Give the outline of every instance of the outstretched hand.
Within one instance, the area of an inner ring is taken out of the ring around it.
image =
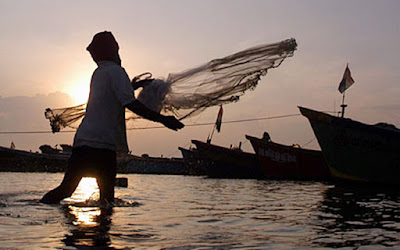
[[[167,116],[161,115],[161,114],[150,109],[146,106],[136,99],[134,99],[134,100],[126,105],[127,108],[136,114],[144,118],[155,122],[159,122],[161,123],[168,128],[176,131],[176,130],[180,129],[184,127],[184,125],[173,116]]]
[[[162,123],[162,124],[168,128],[176,131],[184,127],[184,124],[182,123],[173,116],[164,116]]]

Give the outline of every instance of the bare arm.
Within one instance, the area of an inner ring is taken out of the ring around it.
[[[135,100],[125,106],[127,108],[136,114],[144,118],[155,122],[159,122],[161,123],[168,128],[176,131],[176,130],[180,129],[184,127],[184,125],[173,116],[165,116],[158,113],[148,108],[139,101]]]

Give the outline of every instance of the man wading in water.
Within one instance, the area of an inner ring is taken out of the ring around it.
[[[122,67],[118,51],[119,46],[111,32],[104,31],[95,35],[87,48],[98,67],[94,72],[91,80],[90,93],[85,116],[76,133],[72,152],[63,181],[58,187],[44,195],[40,202],[51,204],[57,203],[73,193],[83,176],[89,176],[96,177],[99,186],[101,203],[111,203],[114,199],[114,189],[117,163],[116,158],[116,152],[128,153],[125,122],[125,107],[138,115],[149,120],[161,123],[168,128],[175,130],[181,129],[184,125],[172,116],[164,116],[151,110],[135,99],[133,87],[128,75]]]

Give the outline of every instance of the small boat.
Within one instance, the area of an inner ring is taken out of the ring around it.
[[[67,151],[54,149],[47,145],[40,146],[42,153],[13,149],[0,146],[0,172],[65,172],[71,152]],[[188,174],[188,171],[182,158],[151,157],[147,155],[138,156],[129,154],[118,155],[117,156],[117,172],[120,173],[156,174]],[[69,146],[64,146],[63,149],[69,149]]]
[[[3,172],[61,172],[65,171],[67,164],[69,156],[59,153],[55,154],[34,152],[27,151],[10,148],[2,147],[0,145],[0,171]]]
[[[142,154],[141,156],[138,156],[130,154],[123,154],[121,155],[117,155],[117,173],[125,173],[148,174],[155,174],[178,175],[187,175],[188,172],[183,159],[181,158],[152,157],[146,154]]]
[[[400,184],[400,130],[392,125],[384,123],[379,123],[375,125],[369,125],[346,118],[337,117],[324,113],[301,107],[299,107],[300,111],[303,116],[307,117],[316,136],[331,173],[335,177],[344,180],[390,184]]]
[[[203,142],[196,140],[192,140],[192,143],[196,145],[196,150],[198,153],[198,157],[208,162],[205,167],[205,170],[208,177],[215,178],[263,178],[263,174],[259,166],[258,160],[255,154],[242,151],[240,148],[228,148],[215,145],[208,143]]]
[[[192,148],[186,149],[187,148],[178,147],[178,148],[181,152],[184,161],[189,175],[206,175],[206,167],[209,162],[201,158],[200,154],[199,153],[196,148]]]
[[[259,160],[261,168],[264,174],[265,178],[289,179],[312,180],[324,180],[330,178],[330,173],[321,151],[300,148],[299,145],[295,144],[291,146],[279,144],[271,141],[267,133],[264,133],[263,138],[257,138],[252,136],[246,135],[246,138],[250,141]]]

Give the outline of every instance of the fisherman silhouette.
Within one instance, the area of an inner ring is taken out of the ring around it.
[[[112,203],[114,199],[114,191],[117,163],[117,153],[125,153],[129,152],[127,143],[125,119],[125,108],[148,120],[161,123],[168,128],[174,130],[182,129],[184,125],[172,116],[164,116],[150,109],[135,99],[133,86],[126,72],[121,66],[121,60],[119,54],[119,46],[111,32],[105,31],[96,34],[87,48],[98,67],[93,73],[90,86],[90,92],[85,115],[75,135],[72,151],[64,177],[60,185],[43,196],[41,203],[55,204],[71,195],[78,185],[82,177],[86,176],[95,177],[99,186],[101,203]]]

